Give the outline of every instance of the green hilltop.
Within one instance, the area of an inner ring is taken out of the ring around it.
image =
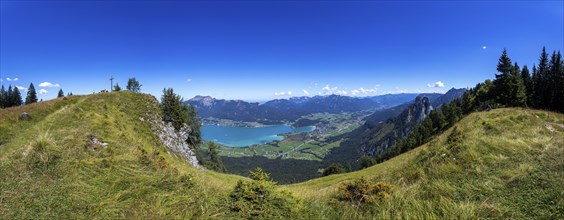
[[[145,94],[124,91],[83,96],[71,96],[48,101],[0,110],[0,219],[28,219],[155,218],[300,218],[305,219],[426,218],[521,218],[562,219],[564,215],[564,114],[520,108],[508,108],[470,114],[449,129],[434,137],[426,144],[384,162],[356,172],[329,176],[291,185],[277,185],[263,176],[258,180],[196,168],[180,156],[162,145],[146,120],[147,115],[160,116],[160,109],[155,97]],[[350,195],[351,186],[360,189],[362,199]],[[19,118],[23,112],[28,112],[29,119]]]

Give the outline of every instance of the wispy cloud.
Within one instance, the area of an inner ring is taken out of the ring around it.
[[[322,90],[323,94],[328,95],[335,94],[336,90],[337,92],[338,87],[334,86],[336,87],[331,87],[330,85],[326,85],[326,86],[322,88]]]
[[[356,96],[362,96],[373,95],[378,92],[379,89],[376,87],[380,86],[378,84],[375,88],[367,89],[360,87],[361,88],[351,90],[351,95]]]
[[[17,78],[9,78],[9,77],[5,79],[8,81],[17,81],[20,79],[16,77]]]
[[[185,80],[189,83],[193,80],[191,79],[190,79]]]
[[[39,92],[40,95],[44,95],[48,93],[48,91],[44,89],[40,89]]]
[[[292,96],[292,91],[289,91],[285,92],[275,92],[274,95],[277,96]]]
[[[445,86],[443,82],[442,81],[438,81],[434,83],[431,83],[427,84],[428,87],[433,88],[443,88]]]
[[[27,88],[22,86],[15,86],[19,89],[17,90],[26,91],[27,89]]]
[[[303,93],[305,96],[309,96],[311,94],[306,90],[304,88]]]
[[[39,87],[59,87],[61,86],[57,83],[45,82],[43,82],[39,84]]]

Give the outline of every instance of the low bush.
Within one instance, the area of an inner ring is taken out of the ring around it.
[[[360,178],[351,182],[346,182],[342,184],[339,188],[337,192],[336,199],[343,202],[349,202],[358,207],[367,204],[372,205],[376,205],[386,200],[390,197],[394,187],[390,184],[382,182],[372,183],[367,180],[363,177]]]
[[[289,192],[284,190],[277,190],[275,182],[271,181],[269,175],[259,168],[251,172],[252,181],[239,181],[230,195],[230,210],[238,215],[238,216],[246,218],[289,218],[296,217],[296,215],[302,208],[302,201]]]

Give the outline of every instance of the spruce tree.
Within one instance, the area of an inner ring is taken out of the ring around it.
[[[536,81],[534,83],[535,85],[534,98],[537,104],[536,108],[547,108],[548,89],[547,81],[547,77],[549,74],[549,62],[545,47],[544,46],[541,55],[539,59],[539,64],[538,64]]]
[[[13,86],[9,85],[8,90],[6,94],[5,101],[5,107],[10,107],[14,106],[13,97],[13,92],[12,87]]]
[[[175,94],[172,88],[168,88],[163,90],[163,94],[161,98],[161,109],[163,113],[163,121],[169,122],[178,130],[185,124],[189,126],[191,130],[191,133],[186,141],[189,144],[194,147],[193,150],[197,150],[196,146],[202,142],[201,138],[200,123],[195,107],[186,105],[183,100],[179,95]]]
[[[18,88],[16,87],[14,87],[12,94],[12,106],[18,106],[22,105],[22,98],[21,93],[20,93]]]
[[[60,89],[57,96],[59,98],[64,97],[64,93],[62,89]]]
[[[512,106],[523,107],[527,105],[527,99],[526,88],[523,80],[520,74],[521,70],[516,62],[513,68],[509,83],[509,90],[510,88],[509,95],[510,99],[509,100],[509,105]]]
[[[526,106],[526,94],[525,87],[523,81],[520,76],[520,72],[518,64],[512,65],[511,61],[507,54],[505,48],[498,62],[497,69],[501,74],[496,74],[496,78],[494,81],[494,90],[497,97],[497,101],[501,104],[507,106]]]
[[[113,91],[121,91],[122,90],[118,83],[116,83],[116,85],[114,87]]]
[[[524,65],[520,75],[523,81],[525,88],[527,99],[527,105],[529,106],[533,106],[533,95],[532,97],[533,91],[533,84],[531,76],[528,69],[527,65]]]
[[[553,52],[549,65],[549,70],[547,78],[547,81],[549,88],[547,92],[547,105],[548,109],[552,110],[561,111],[561,113],[564,109],[562,106],[564,105],[563,101],[564,97],[562,94],[564,94],[562,86],[562,70],[563,72],[562,60],[560,52]]]
[[[498,61],[497,70],[500,74],[495,75],[496,79],[494,81],[494,87],[496,98],[499,103],[503,105],[508,105],[510,101],[510,93],[507,92],[511,89],[509,87],[511,75],[513,68],[510,58],[508,57],[506,49],[504,49]]]
[[[36,90],[35,89],[33,83],[30,83],[27,93],[26,99],[25,103],[27,104],[36,103],[38,101],[37,96]]]
[[[6,103],[6,99],[7,93],[5,89],[4,85],[2,85],[0,91],[0,108],[4,108],[7,107]]]

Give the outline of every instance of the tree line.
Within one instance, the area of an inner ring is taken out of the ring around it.
[[[18,87],[12,87],[12,85],[9,85],[7,91],[3,84],[0,90],[0,108],[6,108],[16,106],[20,106],[23,104],[29,104],[38,102],[37,92],[36,91],[33,83],[31,83],[27,89],[27,94],[24,102],[22,98],[22,95]],[[57,96],[59,98],[64,97],[64,93],[62,89],[60,89]]]
[[[453,100],[450,104],[446,104],[439,108],[431,111],[429,115],[405,137],[375,159],[380,162],[391,158],[408,151],[427,142],[435,135],[441,133],[452,126],[466,115],[476,111],[488,110],[499,107],[527,107],[560,112],[564,112],[564,63],[560,51],[554,51],[549,59],[545,48],[543,48],[540,56],[538,65],[533,65],[532,76],[526,64],[521,70],[517,62],[513,63],[504,49],[498,61],[497,68],[498,73],[493,81],[488,79],[470,89],[459,99]]]

